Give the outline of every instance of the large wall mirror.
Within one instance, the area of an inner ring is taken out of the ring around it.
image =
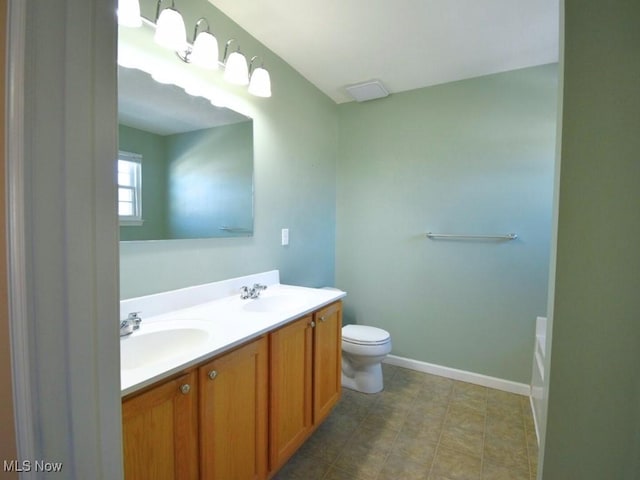
[[[191,96],[178,86],[156,82],[149,74],[140,70],[118,67],[119,147],[123,161],[119,161],[120,213],[127,209],[127,198],[135,199],[141,208],[140,218],[136,221],[123,221],[121,216],[120,239],[124,241],[244,236],[253,235],[253,126],[252,119],[224,107],[216,107],[206,98]],[[128,191],[127,181],[135,183],[135,173],[121,170],[120,166],[131,162],[140,164],[140,197],[135,190]]]

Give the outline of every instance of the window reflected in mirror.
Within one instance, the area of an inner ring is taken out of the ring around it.
[[[117,164],[118,180],[118,212],[120,225],[142,225],[142,207],[141,203],[142,195],[142,185],[141,170],[142,156],[134,153],[120,151]]]

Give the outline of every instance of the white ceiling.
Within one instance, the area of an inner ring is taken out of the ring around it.
[[[121,124],[163,136],[187,132],[247,121],[248,117],[227,108],[213,106],[206,98],[189,95],[181,88],[174,85],[164,84],[154,81],[150,75],[140,70],[126,68],[118,66],[118,117]]]
[[[285,61],[337,103],[352,101],[344,89],[347,85],[378,79],[393,93],[504,71],[558,61],[559,15],[559,0],[262,0],[258,1],[208,0]]]

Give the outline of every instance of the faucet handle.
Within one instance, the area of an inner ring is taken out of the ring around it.
[[[126,320],[122,320],[124,321],[121,321],[119,331],[120,329],[120,337],[123,337],[129,335],[134,332],[133,331],[133,325]]]
[[[249,287],[247,286],[242,286],[240,289],[240,295],[241,299],[248,299],[250,295]]]
[[[142,322],[142,318],[138,315],[142,312],[139,311],[137,312],[130,312],[128,315],[127,320],[133,325],[133,329],[136,330],[140,328],[140,323]]]
[[[121,337],[129,335],[135,330],[139,330],[142,319],[139,315],[141,312],[137,312],[130,312],[126,319],[120,321],[120,335]]]
[[[261,292],[267,288],[267,286],[261,284],[255,283],[251,289],[249,291],[249,297],[247,298],[255,299],[259,298]]]

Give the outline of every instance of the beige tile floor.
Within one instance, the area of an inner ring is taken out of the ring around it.
[[[536,479],[537,445],[528,398],[495,390],[384,364],[385,390],[379,394],[369,395],[344,389],[342,399],[327,419],[273,479],[278,480],[469,480],[481,479],[500,480],[532,480]]]

